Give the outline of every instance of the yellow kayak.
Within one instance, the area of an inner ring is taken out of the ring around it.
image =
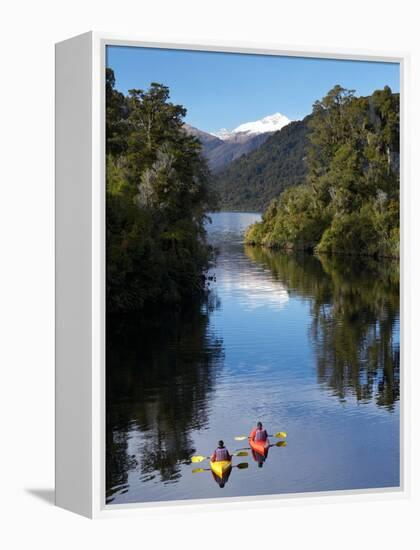
[[[218,477],[223,478],[224,474],[230,469],[232,465],[232,461],[219,461],[211,462],[210,460],[210,465],[212,470]]]

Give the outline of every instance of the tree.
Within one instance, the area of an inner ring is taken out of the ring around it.
[[[113,71],[107,67],[106,72],[106,84],[105,88],[106,96],[106,148],[107,154],[112,154],[117,155],[123,152],[125,149],[126,127],[125,122],[128,115],[128,109],[126,100],[123,94],[115,90],[115,77]]]
[[[275,214],[268,210],[259,226],[251,227],[246,236],[246,242],[274,247],[316,250],[318,252],[333,254],[338,253],[380,256],[399,256],[399,96],[392,93],[389,87],[377,91],[370,97],[355,98],[353,91],[336,86],[320,101],[315,102],[309,125],[310,129],[307,157],[308,173],[305,184],[291,189],[283,193],[277,203]]]
[[[107,279],[108,305],[110,310],[138,310],[151,305],[174,304],[205,290],[205,271],[211,258],[211,250],[206,243],[204,225],[206,212],[209,207],[210,196],[207,190],[208,170],[201,154],[201,146],[197,139],[187,135],[183,128],[184,107],[169,102],[169,88],[153,82],[148,91],[131,90],[126,98],[114,89],[115,82],[111,71],[107,75],[107,138],[107,204]]]

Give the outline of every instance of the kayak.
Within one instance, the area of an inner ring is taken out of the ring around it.
[[[231,467],[233,462],[229,461],[218,461],[212,462],[210,461],[211,470],[219,477],[222,478]]]
[[[269,446],[269,441],[268,439],[264,441],[255,441],[251,439],[249,439],[249,443],[251,448],[256,452],[263,456],[267,454]]]

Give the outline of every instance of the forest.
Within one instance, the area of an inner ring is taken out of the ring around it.
[[[132,89],[125,95],[116,90],[113,70],[106,70],[106,199],[107,307],[109,312],[141,311],[145,308],[177,305],[205,293],[208,284],[207,273],[215,253],[207,243],[205,230],[206,214],[217,208],[216,195],[222,196],[220,208],[238,210],[267,207],[260,222],[251,226],[245,234],[245,244],[292,250],[304,250],[330,254],[340,253],[395,258],[399,256],[399,96],[386,87],[367,97],[356,97],[353,92],[337,85],[320,101],[315,102],[312,113],[302,121],[293,122],[272,136],[258,149],[238,159],[218,177],[211,176],[198,138],[185,131],[186,108],[169,102],[169,88],[152,82],[148,90]]]
[[[186,109],[169,101],[169,88],[157,83],[151,83],[149,90],[132,89],[126,97],[115,89],[115,79],[112,69],[106,70],[106,201],[107,307],[109,312],[137,311],[164,305],[173,306],[205,292],[207,268],[212,259],[212,250],[206,243],[204,225],[207,213],[212,207],[212,199],[208,187],[209,174],[206,162],[201,154],[201,144],[196,138],[187,134],[182,127]]]
[[[264,213],[262,221],[251,226],[246,233],[245,240],[247,244],[290,250],[304,250],[330,254],[336,253],[398,258],[399,254],[399,94],[393,94],[389,87],[375,91],[370,97],[355,97],[354,92],[337,85],[321,100],[315,102],[309,124],[308,143],[305,156],[307,174],[303,184],[287,188],[279,197],[273,199]]]
[[[238,211],[261,212],[267,208],[273,198],[277,198],[286,188],[303,183],[307,173],[307,168],[305,160],[306,150],[308,143],[309,123],[311,114],[300,121],[294,121],[269,137],[266,142],[252,152],[243,155],[229,164],[222,172],[212,175],[211,184],[218,196],[220,208],[226,211]]]

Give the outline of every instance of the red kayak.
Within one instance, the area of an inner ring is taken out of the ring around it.
[[[256,452],[263,456],[267,455],[268,449],[270,444],[268,439],[264,441],[255,441],[251,439],[249,439],[249,443],[251,448]]]

